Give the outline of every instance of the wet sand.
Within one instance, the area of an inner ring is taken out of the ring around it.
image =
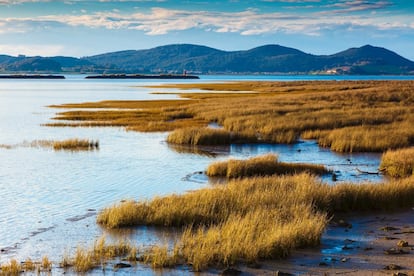
[[[320,248],[316,249],[303,249],[295,251],[289,259],[277,261],[260,263],[260,268],[251,268],[247,267],[239,268],[245,275],[285,275],[280,272],[296,275],[414,275],[414,208],[408,210],[390,213],[364,214],[348,214],[334,219],[323,236]]]

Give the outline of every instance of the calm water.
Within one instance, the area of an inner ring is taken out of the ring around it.
[[[0,148],[0,264],[12,257],[40,259],[45,254],[58,263],[64,253],[73,251],[78,245],[89,244],[106,231],[95,224],[96,212],[105,207],[124,199],[140,199],[197,189],[210,185],[205,177],[193,173],[204,170],[213,161],[232,157],[245,158],[269,152],[278,153],[281,161],[322,163],[337,172],[339,181],[347,180],[356,181],[367,180],[380,182],[381,176],[359,174],[355,168],[367,171],[377,171],[380,156],[376,154],[339,155],[318,147],[314,141],[303,141],[294,145],[237,145],[212,150],[220,154],[197,154],[175,149],[165,143],[166,133],[145,134],[125,131],[119,128],[53,128],[40,126],[50,120],[58,110],[45,107],[52,104],[119,99],[145,99],[174,98],[174,95],[150,95],[154,90],[138,86],[158,84],[162,82],[115,80],[84,80],[82,76],[70,76],[65,80],[1,80],[0,85],[0,145],[18,145],[10,149]],[[83,138],[99,140],[101,149],[90,152],[58,152],[48,149],[21,146],[25,141],[44,140],[60,140],[70,138]],[[145,227],[125,231],[106,233],[111,239],[122,235],[135,240],[140,244],[152,244],[160,240],[168,239],[173,233]],[[252,80],[278,80],[317,79],[316,77],[234,76],[207,76],[197,82],[247,79]],[[150,275],[151,270],[143,269]],[[391,77],[398,80],[404,77]]]

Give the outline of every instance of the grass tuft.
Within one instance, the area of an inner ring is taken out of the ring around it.
[[[295,174],[305,172],[321,175],[330,172],[322,165],[318,165],[298,163],[289,163],[279,162],[276,154],[269,154],[251,158],[247,160],[236,160],[232,159],[227,161],[216,162],[208,166],[206,173],[208,176],[215,177],[219,177],[236,178],[258,176],[289,174]]]
[[[76,151],[81,150],[92,150],[99,149],[99,143],[100,142],[91,140],[85,139],[67,139],[69,140],[58,141],[54,141],[52,146],[54,150],[72,150]]]
[[[390,150],[384,153],[382,157],[380,166],[380,170],[384,172],[384,173],[393,177],[406,177],[414,175],[414,147],[404,149],[396,150]]]
[[[17,260],[13,259],[12,259],[8,262],[10,263],[2,264],[1,266],[0,275],[7,275],[13,276],[18,275],[23,271],[22,267]]]
[[[344,212],[383,210],[388,210],[411,206],[414,202],[414,177],[393,180],[383,184],[340,184],[333,186],[321,182],[315,177],[305,173],[296,175],[256,177],[230,180],[228,184],[216,186],[195,191],[182,195],[172,195],[141,202],[128,201],[100,211],[97,222],[111,228],[135,225],[181,226],[186,229],[174,247],[174,252],[170,252],[167,247],[159,246],[145,252],[143,260],[157,267],[169,267],[175,264],[185,263],[192,266],[195,271],[202,271],[211,266],[226,266],[245,261],[254,262],[261,260],[287,257],[293,249],[318,245],[328,221],[327,217]]]

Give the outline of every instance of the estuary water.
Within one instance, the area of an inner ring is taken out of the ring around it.
[[[104,233],[111,239],[126,237],[139,244],[152,244],[160,240],[168,239],[173,233],[147,227],[111,232],[101,229],[95,222],[97,211],[125,199],[148,199],[158,196],[198,189],[210,185],[207,178],[197,173],[203,171],[211,162],[230,158],[246,158],[270,152],[277,153],[281,161],[325,164],[338,175],[338,181],[382,181],[381,176],[361,174],[355,168],[367,171],[378,171],[380,154],[336,154],[326,149],[319,148],[315,141],[302,141],[293,145],[236,145],[214,149],[208,154],[200,154],[169,146],[165,141],[167,133],[148,133],[128,132],[121,128],[54,128],[41,125],[49,122],[59,110],[47,107],[52,104],[75,103],[106,100],[172,99],[177,96],[150,94],[164,90],[148,88],[144,86],[184,81],[118,80],[85,80],[83,76],[67,76],[66,80],[0,80],[0,264],[12,258],[23,260],[27,258],[38,259],[45,255],[58,264],[63,255],[72,252],[80,245],[89,245]],[[27,146],[34,140],[61,140],[70,138],[82,138],[99,140],[99,150],[84,152],[55,151],[48,148]],[[294,76],[201,76],[201,80],[191,80],[191,82],[207,82],[237,80],[279,80],[286,81],[318,79],[342,79],[337,77]],[[413,77],[397,77],[387,77],[387,79],[413,79]],[[367,77],[355,77],[352,79],[367,79]]]

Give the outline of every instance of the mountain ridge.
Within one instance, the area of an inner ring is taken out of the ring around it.
[[[358,74],[367,75],[414,74],[414,62],[401,56],[396,53],[385,48],[369,45],[351,48],[331,55],[316,55],[304,52],[297,49],[275,44],[262,45],[248,50],[230,51],[221,50],[202,45],[186,44],[170,44],[142,50],[126,50],[106,53],[79,58],[62,56],[50,57],[33,57],[0,55],[0,72],[44,72],[63,73],[68,72],[79,73],[176,73],[189,72],[199,74],[288,74]]]

